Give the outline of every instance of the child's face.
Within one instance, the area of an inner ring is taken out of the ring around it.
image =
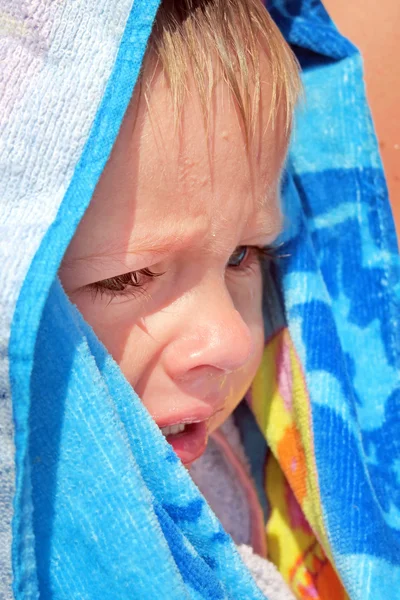
[[[269,110],[269,87],[262,85],[262,110],[255,146],[251,150],[250,166],[239,121],[225,83],[220,82],[216,89],[210,124],[208,150],[200,105],[194,91],[185,102],[180,133],[175,130],[171,100],[161,73],[151,83],[150,110],[142,97],[132,100],[113,150],[88,209],[68,249],[60,270],[60,277],[67,293],[112,355],[160,428],[180,423],[199,422],[174,435],[167,432],[167,438],[187,466],[205,450],[207,435],[226,419],[248,390],[260,362],[264,343],[261,305],[262,279],[255,247],[271,244],[280,232],[281,215],[278,197],[280,172],[286,151],[285,135],[278,119],[274,132],[267,125]]]

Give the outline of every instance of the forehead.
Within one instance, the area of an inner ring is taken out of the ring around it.
[[[204,115],[197,92],[190,87],[179,120],[175,119],[172,99],[162,71],[154,74],[147,98],[137,91],[131,101],[112,152],[87,211],[68,250],[67,258],[90,256],[111,250],[117,245],[128,246],[147,235],[154,237],[166,231],[181,237],[189,228],[198,236],[225,236],[227,243],[236,244],[235,239],[246,234],[248,228],[270,231],[272,238],[280,231],[280,210],[277,196],[280,174],[286,151],[286,138],[283,124],[277,118],[274,129],[269,121],[270,87],[266,82],[261,89],[261,108],[254,137],[248,149],[245,144],[244,131],[231,94],[226,84],[221,80],[215,87],[209,113],[208,125],[204,121]]]
[[[263,52],[260,61],[261,80],[259,110],[255,110],[254,122],[244,126],[232,89],[222,78],[215,64],[214,83],[208,102],[204,100],[206,93],[201,94],[193,76],[187,75],[186,97],[181,110],[175,107],[165,75],[160,67],[152,69],[149,63],[144,75],[144,93],[136,92],[127,115],[135,130],[140,135],[141,171],[156,181],[164,177],[166,171],[170,180],[173,175],[179,178],[179,184],[193,184],[193,174],[197,168],[202,174],[202,179],[215,187],[225,178],[224,187],[232,169],[240,178],[245,186],[250,182],[256,196],[265,180],[273,181],[276,173],[280,171],[287,144],[283,110],[278,110],[274,128],[271,119],[272,74],[269,61]],[[257,108],[256,89],[247,89],[249,107]],[[250,130],[251,134],[248,148],[245,142],[245,129]],[[201,105],[201,99],[206,103],[205,107]]]

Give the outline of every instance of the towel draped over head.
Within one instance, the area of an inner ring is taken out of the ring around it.
[[[0,128],[1,132],[0,181],[0,599],[37,599],[246,599],[263,597],[240,558],[234,545],[117,366],[65,294],[57,278],[58,266],[92,195],[111,150],[135,84],[158,4],[157,0],[0,1]],[[396,598],[400,576],[400,396],[399,259],[384,177],[364,90],[360,54],[338,33],[319,0],[272,0],[269,10],[302,64],[306,101],[299,113],[282,189],[287,223],[282,260],[266,274],[265,315],[267,342],[263,361],[247,401],[270,449],[265,470],[257,485],[268,501],[267,538],[270,555],[299,599],[372,600]],[[249,443],[249,457],[255,469],[261,460]]]

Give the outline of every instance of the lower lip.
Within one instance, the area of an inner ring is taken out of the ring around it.
[[[168,435],[166,438],[168,442],[172,447],[184,465],[188,465],[201,456],[205,450],[207,445],[207,426],[205,421],[200,423],[194,423],[190,425],[181,433],[173,435]]]

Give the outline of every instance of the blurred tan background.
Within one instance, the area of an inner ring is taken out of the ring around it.
[[[365,78],[368,97],[379,141],[380,149],[389,190],[389,194],[396,225],[398,241],[400,237],[400,58],[400,0],[329,0],[323,0],[324,5],[340,31],[358,47],[363,55],[365,67]]]

